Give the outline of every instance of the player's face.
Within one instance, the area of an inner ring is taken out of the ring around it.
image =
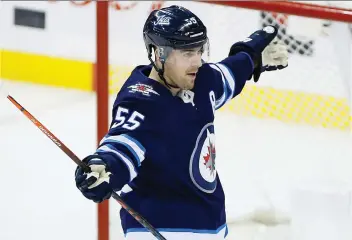
[[[182,89],[188,90],[194,87],[195,80],[198,70],[202,64],[202,59],[203,47],[190,49],[180,50],[173,50],[168,57],[165,63],[165,70],[164,77],[168,80],[174,85],[178,86]]]

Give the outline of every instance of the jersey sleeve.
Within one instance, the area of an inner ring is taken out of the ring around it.
[[[151,133],[153,118],[152,114],[149,110],[147,105],[140,102],[132,102],[122,102],[114,105],[113,110],[113,118],[108,132],[100,142],[95,154],[97,154],[103,158],[109,169],[112,172],[114,180],[112,182],[114,191],[119,191],[126,184],[132,181],[138,175],[139,169],[145,159],[147,149],[147,145],[151,140]]]
[[[212,82],[213,86],[212,87],[215,93],[215,109],[219,109],[227,102],[238,95],[242,90],[244,86],[246,81],[250,79],[254,69],[254,64],[249,54],[242,52],[237,54],[226,58],[220,62],[208,64],[211,67],[212,75],[215,78]]]

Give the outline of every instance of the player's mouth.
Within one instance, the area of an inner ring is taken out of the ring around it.
[[[190,72],[192,73],[187,73],[187,75],[193,78],[197,77],[196,76],[196,72]]]

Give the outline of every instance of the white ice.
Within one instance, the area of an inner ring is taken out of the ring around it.
[[[85,199],[76,188],[74,182],[75,164],[19,111],[5,97],[9,93],[81,158],[94,151],[96,146],[96,98],[94,93],[38,86],[30,84],[3,82],[0,92],[0,169],[0,240],[53,240],[74,239],[97,240],[97,215],[96,204]],[[275,120],[261,120],[248,117],[241,117],[228,113],[218,112],[216,118],[217,168],[227,195],[227,208],[230,222],[248,216],[255,210],[274,207],[279,213],[290,216],[290,203],[289,194],[291,189],[306,183],[326,182],[343,186],[352,184],[351,169],[351,135],[345,132],[285,124]],[[255,239],[259,240],[270,239],[288,239],[287,228],[268,228],[258,225],[238,227],[238,239]],[[114,202],[111,206],[111,235],[114,240],[122,239],[118,218],[118,205]]]

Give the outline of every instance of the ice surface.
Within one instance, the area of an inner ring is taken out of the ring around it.
[[[0,211],[1,215],[0,226],[0,240],[51,240],[74,239],[97,240],[97,220],[96,204],[85,199],[76,188],[74,182],[75,164],[5,98],[8,92],[81,158],[94,151],[96,144],[96,99],[94,93],[37,86],[29,84],[4,82],[0,92],[0,142],[1,170]],[[347,133],[303,126],[287,125],[275,120],[260,120],[248,117],[239,117],[230,113],[218,112],[215,123],[216,130],[217,166],[227,197],[227,209],[230,223],[247,217],[257,210],[266,210],[272,207],[284,215],[290,215],[290,190],[311,182],[319,182],[323,181],[340,185],[352,183],[351,166],[351,135]],[[230,239],[289,239],[287,226],[271,227],[238,224],[231,232]],[[121,239],[118,215],[119,206],[115,202],[111,206],[111,235],[114,240]]]

